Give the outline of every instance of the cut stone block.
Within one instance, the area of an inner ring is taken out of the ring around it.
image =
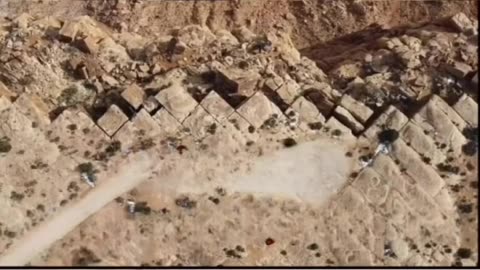
[[[11,106],[12,103],[11,102],[6,96],[0,96],[0,111],[6,110],[7,108]]]
[[[356,138],[352,133],[351,129],[350,129],[344,125],[334,117],[330,117],[326,123],[325,122],[325,127],[329,129],[329,134],[333,135],[332,136],[347,140],[355,140]],[[335,135],[337,129],[338,130],[340,131],[340,135]]]
[[[317,89],[312,89],[314,90],[307,90],[304,95],[306,99],[312,102],[324,116],[326,115],[330,115],[335,105],[334,103],[324,92]]]
[[[78,30],[78,24],[77,22],[67,21],[60,30],[59,33],[59,39],[65,42],[71,42],[74,40]]]
[[[265,86],[269,89],[273,91],[277,91],[283,84],[283,80],[282,78],[278,76],[274,76],[274,77],[269,78],[265,80]]]
[[[472,68],[468,65],[464,63],[456,61],[454,63],[450,65],[446,65],[446,67],[447,71],[457,78],[461,79],[463,78],[472,71]]]
[[[457,31],[462,32],[462,33],[467,31],[468,29],[473,27],[472,22],[464,13],[460,12],[451,17],[450,19],[450,23]]]
[[[432,137],[436,142],[447,145],[444,149],[445,153],[450,147],[453,151],[453,154],[458,155],[462,153],[462,146],[468,141],[451,121],[449,117],[436,105],[434,100],[430,100],[418,113],[414,115],[413,119],[420,127],[428,132],[428,135]]]
[[[445,113],[445,114],[450,120],[459,130],[463,130],[468,124],[467,123],[451,106],[446,103],[443,99],[436,95],[431,96],[431,101],[435,103],[435,104],[439,109]]]
[[[14,106],[25,115],[29,117],[29,119],[37,123],[41,127],[45,127],[50,124],[49,112],[49,108],[47,104],[38,96],[34,94],[22,93],[15,101]]]
[[[181,125],[168,111],[163,108],[162,108],[156,112],[152,117],[157,123],[160,127],[163,133],[169,134],[174,133],[181,127]]]
[[[161,133],[161,129],[159,125],[146,110],[142,109],[133,117],[132,122],[134,127],[138,130],[140,134],[145,134],[145,136],[149,137],[153,137],[158,135]]]
[[[111,105],[109,109],[107,111],[97,122],[97,123],[110,137],[114,135],[123,124],[128,121],[128,117],[123,113],[119,107],[115,105]]]
[[[275,115],[279,116],[283,115],[280,109],[275,105],[261,92],[257,92],[256,94],[252,96],[249,100],[240,107],[237,111],[243,117],[256,128],[259,128],[266,120]]]
[[[132,84],[127,87],[121,94],[122,97],[136,110],[141,106],[144,100],[145,93],[144,92],[138,85],[134,84]]]
[[[397,139],[392,145],[392,156],[399,161],[401,166],[405,168],[408,175],[416,181],[421,187],[426,192],[432,197],[436,195],[441,189],[444,185],[444,181],[435,171],[430,165],[426,165],[421,159],[420,157],[414,150],[407,146],[405,142],[401,139]]]
[[[335,109],[334,113],[336,118],[350,128],[354,133],[358,133],[364,129],[363,125],[356,120],[346,109],[338,105]]]
[[[478,127],[478,104],[471,98],[468,95],[464,94],[461,97],[453,107],[454,110],[469,124],[474,127]]]
[[[78,48],[85,53],[96,54],[99,48],[97,42],[98,40],[94,38],[90,37],[87,37],[79,41],[78,42]]]
[[[371,166],[383,179],[387,179],[391,184],[392,188],[402,193],[406,192],[405,191],[405,184],[406,180],[404,179],[400,170],[390,156],[380,153],[373,161]]]
[[[346,109],[358,120],[363,124],[368,120],[373,113],[373,111],[368,107],[362,103],[356,100],[349,95],[344,95],[341,100],[340,105]]]
[[[425,135],[422,129],[412,122],[408,122],[404,127],[401,132],[402,139],[406,142],[418,153],[429,159],[430,159],[430,164],[436,164],[440,163],[444,161],[446,157],[437,147],[434,142],[429,136]]]
[[[379,206],[385,202],[387,198],[388,194],[390,190],[390,183],[387,181],[371,168],[367,167],[368,168],[363,169],[358,176],[354,181],[352,185],[364,195],[366,199],[375,205]]]
[[[404,114],[394,107],[395,106],[390,105],[385,112],[378,117],[368,129],[364,131],[363,135],[370,140],[377,143],[377,137],[379,132],[380,132],[384,129],[393,129],[399,131],[403,128],[404,125],[408,122],[408,118]]]
[[[325,118],[320,113],[314,104],[309,101],[303,97],[299,97],[291,106],[291,107],[294,111],[298,113],[299,117],[300,122],[310,123],[314,123],[319,121],[323,119],[322,124],[325,123]]]
[[[210,92],[200,103],[203,108],[215,117],[217,121],[221,122],[228,118],[234,111],[234,109],[215,91],[210,91]]]
[[[229,116],[228,121],[225,122],[225,125],[230,125],[237,130],[241,132],[244,136],[246,138],[250,140],[255,141],[257,140],[259,136],[258,134],[250,123],[244,118],[236,112],[233,113],[233,114]]]
[[[293,80],[290,79],[285,82],[279,89],[278,87],[277,93],[283,100],[284,102],[288,104],[292,104],[292,103],[299,94],[300,92],[300,88],[298,84]]]
[[[157,99],[153,96],[151,96],[149,97],[143,101],[143,107],[147,112],[151,113],[155,110],[160,106],[160,104]]]
[[[195,108],[198,104],[194,98],[180,85],[175,84],[165,89],[160,91],[155,97],[165,109],[169,111],[179,122],[182,122]]]
[[[256,91],[256,87],[258,82],[261,78],[260,74],[256,72],[252,71],[246,71],[238,69],[233,69],[217,68],[217,72],[215,78],[215,89],[221,89],[227,91],[229,95],[238,95],[246,97],[252,96]]]
[[[192,135],[197,139],[201,139],[205,137],[208,133],[214,134],[218,125],[214,118],[201,106],[197,106],[190,116],[188,116],[183,123],[184,127],[189,129]]]

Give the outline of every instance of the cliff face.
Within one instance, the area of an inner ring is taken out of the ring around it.
[[[65,11],[65,1],[28,2],[31,11],[0,21],[0,201],[4,206],[0,212],[0,263],[64,265],[378,265],[475,265],[477,261],[477,192],[478,32],[473,1],[405,2],[331,1],[233,1],[211,2],[88,1]],[[58,8],[56,16],[39,16],[53,6]],[[50,246],[34,245],[39,233]],[[47,229],[63,224],[74,231]],[[446,18],[442,15],[455,10],[465,11]],[[139,211],[126,211],[133,201]],[[418,22],[421,17],[433,21]],[[22,9],[12,4],[9,9]]]

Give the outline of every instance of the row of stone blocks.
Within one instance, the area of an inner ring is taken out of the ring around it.
[[[410,119],[392,105],[360,136],[373,145],[379,144],[377,136],[382,129],[394,129],[399,131],[399,139],[394,142],[390,153],[377,156],[370,165],[362,169],[351,183],[339,194],[331,208],[331,220],[341,221],[345,236],[350,240],[349,249],[362,254],[362,261],[351,261],[353,265],[360,263],[370,265],[377,260],[382,260],[384,265],[424,265],[429,264],[452,265],[453,255],[442,251],[446,246],[453,251],[460,247],[459,229],[456,224],[457,217],[454,199],[450,194],[448,185],[460,180],[455,173],[450,174],[437,170],[435,165],[457,159],[462,155],[462,147],[468,140],[462,133],[463,128],[477,128],[477,102],[464,94],[452,108],[438,96],[434,96]],[[415,252],[412,246],[431,246],[429,255]],[[422,234],[422,228],[429,231],[428,235]],[[338,230],[337,234],[342,234],[342,230]]]

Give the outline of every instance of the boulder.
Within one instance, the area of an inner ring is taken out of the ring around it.
[[[473,26],[472,22],[464,13],[460,12],[450,18],[449,22],[452,27],[458,31],[463,33],[472,28],[473,28]]]
[[[144,92],[142,88],[135,84],[130,84],[121,94],[121,96],[136,110],[141,106],[144,100],[145,93]]]
[[[113,136],[124,123],[128,121],[128,117],[123,113],[119,107],[115,105],[111,105],[107,111],[97,122],[97,123],[108,136]]]
[[[472,72],[472,68],[468,65],[464,63],[456,61],[451,64],[445,66],[446,70],[454,76],[460,79],[462,79],[471,72]]]

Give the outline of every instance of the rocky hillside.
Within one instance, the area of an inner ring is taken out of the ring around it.
[[[177,28],[164,35],[148,35],[150,29],[135,31],[122,26],[122,9],[136,9],[135,1],[116,1],[116,16],[101,13],[93,15],[108,25],[86,15],[69,19],[30,16],[26,13],[0,22],[0,199],[3,205],[0,232],[0,252],[7,254],[31,231],[70,205],[78,205],[91,191],[79,175],[97,175],[100,183],[132,153],[146,150],[166,170],[165,182],[152,181],[135,193],[120,189],[122,195],[33,260],[34,264],[84,265],[89,264],[183,264],[298,265],[477,265],[476,205],[478,129],[478,22],[461,13],[429,23],[392,28],[376,26],[298,51],[289,28],[279,25],[261,34],[241,25],[228,30],[198,25]],[[224,175],[215,170],[240,170],[239,165],[282,148],[290,148],[301,142],[327,137],[348,148],[344,154],[355,161],[346,183],[337,187],[326,205],[317,206],[299,202],[271,201],[228,194],[218,188]],[[150,198],[147,215],[130,222],[125,217],[125,198]],[[217,195],[184,195],[180,188],[204,184]],[[206,184],[192,183],[173,176],[189,167]],[[211,222],[208,232],[212,237],[189,237],[207,234],[192,224]],[[374,149],[380,144],[388,144],[391,149],[377,156]],[[154,191],[158,191],[167,200],[154,205]],[[290,1],[290,5],[305,5],[308,1]],[[276,220],[262,224],[264,214]],[[219,210],[211,215],[211,203]],[[160,250],[165,252],[151,254],[146,250]],[[111,236],[110,229],[123,237]],[[302,230],[294,230],[296,220]],[[217,203],[225,196],[226,205]]]

